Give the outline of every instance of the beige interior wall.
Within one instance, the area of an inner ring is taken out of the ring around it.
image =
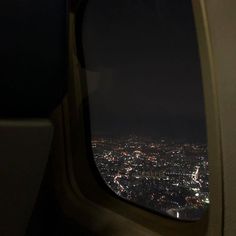
[[[236,235],[236,0],[207,0],[205,3],[207,11],[209,26],[215,69],[215,74],[217,82],[218,96],[222,144],[223,169],[224,209],[224,235]]]
[[[0,236],[23,236],[34,205],[47,161],[52,137],[52,126],[50,122],[46,120],[4,121],[0,121]]]

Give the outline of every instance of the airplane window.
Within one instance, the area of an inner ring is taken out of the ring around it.
[[[121,198],[147,209],[178,219],[191,221],[200,219],[209,204],[209,191],[207,146],[203,91],[197,41],[192,9],[190,0],[173,1],[169,0],[89,0],[85,8],[82,22],[76,22],[82,26],[77,28],[78,56],[85,75],[82,79],[88,95],[88,111],[90,123],[89,129],[94,160],[101,177],[110,189]]]

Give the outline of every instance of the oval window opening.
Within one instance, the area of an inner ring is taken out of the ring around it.
[[[166,0],[147,1],[139,0],[134,1],[120,0],[92,0],[87,3],[83,16],[82,26],[81,36],[77,31],[78,49],[78,55],[86,76],[86,87],[88,96],[91,139],[91,146],[95,163],[102,178],[108,187],[116,194],[123,199],[150,210],[178,219],[191,221],[200,219],[209,204],[209,181],[206,131],[202,82],[197,40],[191,3],[189,0],[174,1]]]

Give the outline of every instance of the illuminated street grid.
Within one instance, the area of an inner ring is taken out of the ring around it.
[[[95,162],[101,175],[108,186],[118,195],[123,198],[142,206],[173,217],[185,220],[199,220],[209,203],[208,161],[206,144],[181,142],[177,143],[164,138],[156,139],[133,136],[112,138],[97,136],[92,139],[92,145]]]

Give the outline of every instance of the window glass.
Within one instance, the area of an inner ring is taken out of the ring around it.
[[[94,160],[102,178],[109,188],[121,198],[156,212],[176,218],[186,220],[199,220],[209,203],[207,146],[202,82],[196,34],[191,3],[189,0],[174,1],[170,0],[89,0],[85,8],[81,28],[77,29],[78,55],[85,73],[89,104],[89,111],[91,142]]]

